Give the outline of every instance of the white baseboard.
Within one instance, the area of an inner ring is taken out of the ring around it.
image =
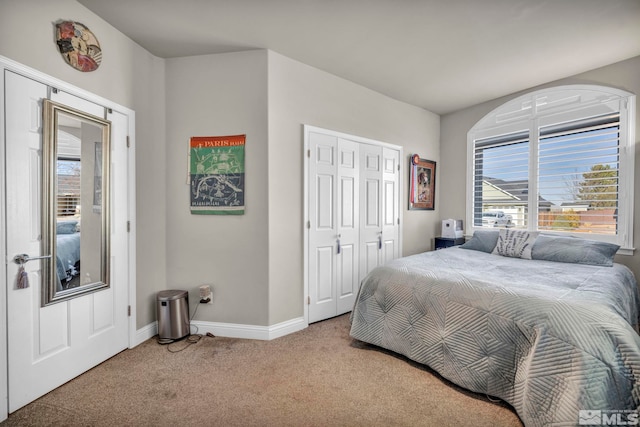
[[[267,326],[247,325],[215,322],[191,321],[191,333],[205,334],[209,332],[215,336],[246,339],[271,340],[305,329],[308,325],[302,316],[301,318],[292,319],[275,325]],[[147,340],[158,334],[157,322],[154,322],[136,331],[136,346]]]
[[[158,329],[157,322],[154,322],[142,328],[137,330],[135,336],[135,343],[134,347],[153,337],[158,334]]]

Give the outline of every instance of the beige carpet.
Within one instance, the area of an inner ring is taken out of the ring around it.
[[[133,349],[125,351],[14,413],[1,426],[322,426],[523,426],[514,411],[503,403],[494,403],[484,396],[471,393],[453,385],[425,367],[389,352],[350,339],[348,314],[311,325],[305,330],[271,341],[244,340],[206,336],[188,347],[186,340],[162,346],[152,339]]]

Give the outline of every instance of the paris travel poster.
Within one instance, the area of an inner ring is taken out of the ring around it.
[[[234,135],[232,136],[190,137],[190,159],[189,163],[190,171],[190,205],[192,214],[211,215],[244,215],[244,198],[245,182],[244,159],[246,135]]]

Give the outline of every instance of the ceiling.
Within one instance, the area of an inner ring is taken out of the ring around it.
[[[168,58],[266,48],[399,100],[442,115],[485,101],[640,55],[640,0],[179,0],[77,0],[157,57]]]

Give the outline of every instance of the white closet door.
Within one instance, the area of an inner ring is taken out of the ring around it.
[[[309,269],[309,323],[335,316],[336,310],[335,290],[336,276],[336,259],[335,255],[337,243],[335,195],[337,168],[337,137],[316,133],[310,133],[309,138],[309,148],[310,152],[309,167],[309,219],[310,225],[308,245]]]
[[[400,255],[399,196],[400,174],[399,170],[400,150],[359,138],[320,129],[307,130],[307,146],[309,150],[307,168],[308,232],[307,244],[308,320],[311,323],[351,311],[362,279],[374,268]]]
[[[336,251],[337,261],[337,306],[336,315],[342,314],[352,310],[359,287],[359,261],[358,257],[359,233],[359,144],[345,139],[338,139],[337,212],[337,227],[339,245]]]
[[[383,232],[381,192],[382,180],[382,147],[363,143],[360,150],[360,175],[361,179],[360,196],[361,205],[360,216],[360,281],[364,278],[367,274],[382,262]]]
[[[358,143],[319,133],[311,133],[309,140],[310,157],[309,178],[309,209],[310,215],[309,252],[309,322],[314,322],[351,311],[358,289],[358,249],[359,229],[358,202],[359,195],[358,188],[359,175],[358,170]]]
[[[361,163],[360,171],[361,179],[361,216],[360,239],[360,281],[376,267],[398,257],[400,253],[399,242],[400,233],[399,220],[399,166],[400,154],[399,150],[381,146],[366,144],[362,144],[360,149]]]
[[[382,252],[381,256],[383,264],[398,257],[400,252],[399,243],[399,168],[400,154],[398,150],[382,147],[382,182],[381,186],[382,194],[381,198],[382,206]]]

